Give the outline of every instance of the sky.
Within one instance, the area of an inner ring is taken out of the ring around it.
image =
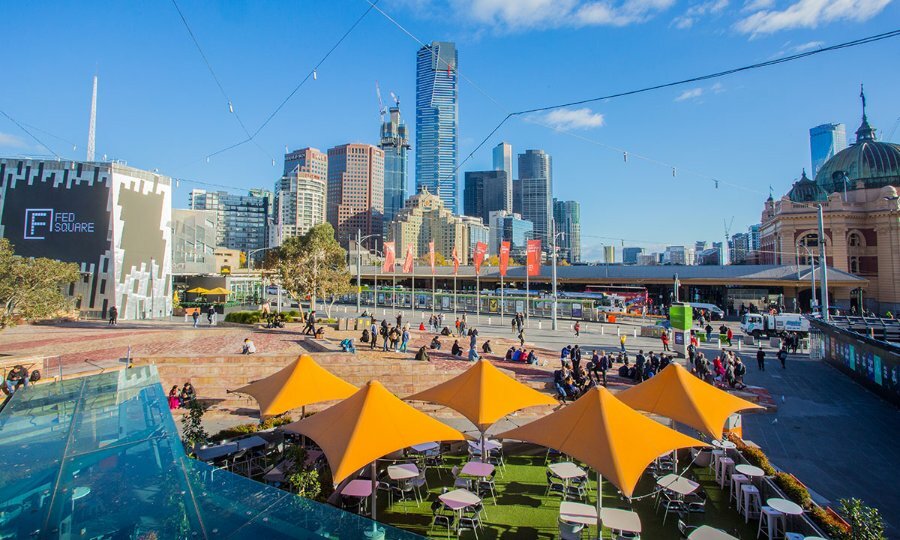
[[[26,127],[41,143],[0,114],[0,155],[59,156],[64,159],[85,159],[92,75],[99,74],[96,154],[178,178],[174,206],[186,208],[190,189],[270,189],[282,172],[284,150],[311,146],[323,149],[349,142],[377,143],[380,123],[376,80],[387,103],[394,91],[414,141],[415,56],[421,41],[455,41],[458,49],[460,161],[470,156],[458,171],[491,169],[491,147],[506,140],[517,153],[537,147],[551,153],[554,197],[581,202],[583,258],[600,260],[604,244],[635,246],[658,252],[667,244],[693,245],[696,240],[716,241],[758,222],[770,187],[779,198],[810,164],[808,128],[827,122],[845,122],[850,141],[860,122],[859,84],[865,83],[868,118],[881,137],[900,143],[900,69],[900,37],[697,83],[512,118],[489,137],[507,113],[614,94],[778,58],[900,28],[900,2],[889,0],[462,0],[380,0],[373,10],[367,0],[280,2],[177,2],[214,73],[214,79],[171,0],[148,2],[6,2],[2,8],[6,25],[0,39],[4,78],[0,90],[0,110]],[[327,53],[366,11],[362,20],[325,59]],[[255,138],[231,149],[216,153],[247,138],[241,122]],[[411,195],[415,163],[411,155],[409,173]]]

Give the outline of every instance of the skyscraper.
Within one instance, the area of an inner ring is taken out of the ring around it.
[[[508,212],[513,212],[513,179],[515,178],[513,170],[513,154],[512,145],[506,142],[502,142],[493,149],[493,170],[502,170],[507,173],[508,183],[508,191],[509,207],[505,209]]]
[[[284,169],[283,174],[288,175],[296,169],[300,172],[310,173],[323,180],[327,180],[328,166],[327,155],[316,148],[308,147],[285,154]]]
[[[604,263],[611,264],[615,262],[615,245],[603,245],[604,259]]]
[[[810,145],[812,169],[812,177],[814,178],[819,169],[824,163],[838,152],[847,147],[845,125],[841,123],[836,124],[830,123],[820,125],[810,129]]]
[[[637,264],[639,255],[644,254],[644,248],[640,247],[624,247],[622,251],[623,264]]]
[[[750,237],[750,251],[758,251],[760,248],[760,230],[761,224],[755,224],[748,227],[748,233]]]
[[[484,224],[488,224],[491,211],[504,210],[509,211],[511,207],[510,192],[509,186],[510,182],[506,172],[502,170],[495,170],[491,171],[471,171],[465,173],[463,206],[465,215],[480,218]]]
[[[528,150],[523,154],[518,155],[519,181],[521,193],[521,213],[524,219],[532,222],[534,226],[534,237],[541,240],[545,249],[549,246],[550,220],[553,214],[552,205],[552,168],[551,157],[542,150]]]
[[[499,254],[500,242],[509,240],[511,249],[510,254],[513,258],[523,260],[526,254],[527,240],[532,239],[533,233],[533,225],[529,222],[522,219],[520,215],[501,210],[490,213],[489,226],[489,253]]]
[[[556,233],[565,233],[559,240],[559,245],[560,249],[559,254],[561,258],[572,264],[581,262],[581,238],[580,215],[580,204],[576,201],[561,201],[553,198],[553,214],[556,225]]]
[[[417,54],[416,97],[416,191],[423,186],[443,200],[447,208],[454,212],[458,211],[458,184],[455,172],[458,150],[458,82],[457,78],[458,56],[455,44],[450,42],[434,42],[429,46],[422,47]]]
[[[412,246],[414,255],[420,257],[429,254],[428,242],[434,241],[435,252],[449,260],[455,248],[462,264],[467,264],[471,248],[469,244],[470,231],[463,219],[444,206],[443,201],[425,188],[409,198],[394,220],[390,223],[386,232],[387,239],[396,243],[395,248],[399,258],[403,256],[408,246]]]
[[[251,195],[235,195],[224,191],[210,192],[200,189],[193,189],[190,194],[189,204],[192,210],[212,210],[216,212],[216,225],[217,239],[216,246],[248,252],[252,250],[266,247],[268,242],[269,196],[262,197]]]
[[[407,166],[409,145],[406,125],[401,121],[399,105],[389,108],[389,118],[382,123],[379,148],[384,151],[384,223],[388,224],[393,220],[397,213],[404,205],[407,195]]]
[[[277,245],[281,245],[285,239],[306,234],[313,227],[326,221],[326,201],[327,185],[326,180],[307,172],[301,172],[296,168],[292,172],[283,176],[276,184],[276,205],[274,216],[276,235],[275,241]]]
[[[342,247],[347,248],[360,231],[363,235],[377,235],[373,240],[375,246],[380,246],[383,229],[384,193],[384,151],[372,145],[356,143],[337,146],[328,150],[327,201],[327,220],[334,227],[336,236]]]
[[[731,260],[731,264],[741,264],[747,257],[747,256],[750,251],[750,233],[735,233],[731,239],[731,248],[730,252]]]

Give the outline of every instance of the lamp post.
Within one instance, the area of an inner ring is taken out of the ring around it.
[[[279,249],[281,246],[269,246],[267,247],[248,250],[247,255],[248,272],[252,272],[253,268],[253,255],[262,252],[273,249]],[[277,311],[281,312],[281,285],[279,281],[277,288]],[[263,298],[265,302],[268,302],[268,295],[267,288],[263,282],[263,278],[261,274],[260,279],[262,286]]]
[[[557,247],[557,238],[566,236],[564,232],[556,233],[555,219],[551,219],[551,242],[552,264],[552,308],[551,327],[553,331],[557,331],[557,312],[558,306],[557,283]]]
[[[360,313],[361,309],[361,245],[362,241],[376,236],[374,235],[361,236],[361,229],[358,229],[358,232],[356,240],[357,252],[357,265],[356,263],[357,271],[357,313]],[[377,289],[376,294],[377,296]]]
[[[814,259],[812,253],[804,243],[802,246],[806,251],[808,255],[810,261],[811,279],[811,303],[810,307],[811,311],[816,304],[816,284],[814,272],[815,272]]]
[[[822,301],[822,306],[821,311],[823,319],[827,322],[829,319],[829,304],[827,276],[827,263],[825,251],[824,221],[823,218],[823,205],[818,203],[818,221],[819,241],[820,263],[820,268],[823,274],[820,280],[821,288],[821,293],[820,297]]]

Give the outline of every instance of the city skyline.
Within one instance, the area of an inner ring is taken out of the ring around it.
[[[583,259],[599,260],[601,243],[623,242],[656,251],[703,236],[711,240],[722,235],[699,222],[659,231],[658,223],[631,219],[633,204],[607,205],[598,213],[583,194],[596,183],[607,197],[638,200],[647,215],[657,214],[671,203],[688,205],[699,192],[715,209],[711,222],[734,217],[737,231],[759,221],[759,209],[771,186],[776,198],[786,193],[809,159],[808,129],[826,122],[856,126],[858,83],[866,82],[870,118],[882,139],[892,134],[897,112],[891,89],[898,85],[898,75],[882,68],[878,53],[896,46],[890,41],[792,63],[785,67],[724,78],[717,83],[680,87],[632,98],[563,110],[507,125],[457,171],[457,187],[465,171],[492,169],[491,149],[504,140],[519,149],[542,148],[554,157],[554,196],[583,203]],[[355,32],[318,71],[254,142],[206,159],[206,155],[240,139],[240,131],[174,12],[110,6],[91,22],[140,20],[139,40],[153,38],[154,48],[110,50],[103,44],[123,31],[117,28],[102,39],[90,33],[78,44],[36,43],[11,60],[24,83],[8,90],[3,110],[16,119],[66,140],[31,130],[64,158],[83,159],[88,122],[92,74],[98,71],[97,157],[105,155],[182,179],[173,199],[182,204],[191,188],[245,193],[249,188],[271,186],[280,176],[283,147],[330,147],[352,141],[378,144],[372,82],[378,79],[401,95],[414,95],[416,43],[376,12],[369,13]],[[382,7],[419,38],[453,40],[464,58],[460,87],[459,154],[462,160],[502,117],[489,96],[508,109],[551,103],[672,79],[837,43],[836,33],[854,37],[885,31],[884,22],[899,13],[893,2],[851,20],[839,14],[813,28],[794,27],[747,33],[748,16],[720,13],[693,18],[697,25],[687,29],[687,6],[678,3],[614,27],[591,23],[572,26],[551,16],[544,25],[532,20],[511,32],[504,15],[431,18],[413,9],[392,3]],[[267,61],[249,65],[280,40],[254,32],[243,43],[227,44],[218,34],[243,31],[262,20],[277,30],[284,22],[269,9],[188,7],[184,12],[244,121],[253,131],[327,49],[367,7],[364,3],[355,13],[345,13],[324,4],[313,17],[318,24],[310,36],[289,38],[302,46],[295,74]],[[601,56],[604,65],[623,72],[621,80],[609,85],[593,74],[572,73],[571,67],[595,57],[611,40],[620,40],[626,53]],[[0,125],[0,150],[7,154],[48,153],[5,118]],[[366,31],[378,33],[388,51],[370,66],[343,67],[369,40]],[[13,5],[10,16],[81,21],[82,13],[64,6],[51,12],[36,6]],[[164,84],[176,75],[194,90],[180,95],[128,83],[143,75]],[[39,66],[58,68],[70,85],[44,90],[36,85]],[[842,76],[810,96],[807,81],[825,68]],[[524,57],[551,67],[540,79],[527,72]],[[558,44],[544,52],[532,43],[534,36],[552,36]],[[652,52],[663,46],[674,56],[661,65]],[[639,159],[640,155],[677,166],[677,172]],[[642,42],[644,33],[653,30],[659,42],[653,48]],[[24,29],[13,28],[2,40],[25,39]],[[745,153],[765,155],[765,160],[745,160]],[[639,113],[649,105],[655,108],[651,119]],[[722,43],[721,50],[707,46],[712,39]],[[509,85],[513,73],[525,84]],[[345,105],[350,114],[333,121]],[[712,185],[713,176],[723,182],[717,191]],[[640,197],[650,191],[658,201]],[[136,121],[142,129],[125,128]],[[780,99],[765,99],[774,91]]]

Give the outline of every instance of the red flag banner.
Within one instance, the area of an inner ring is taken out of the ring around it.
[[[482,242],[477,242],[475,247],[474,254],[474,263],[476,271],[476,274],[480,274],[480,269],[485,257],[487,253],[487,245]]]
[[[408,245],[406,251],[405,260],[402,269],[403,273],[412,273],[413,271],[414,260],[413,249],[413,245]]]
[[[540,275],[541,267],[541,240],[527,240],[527,272],[528,276],[536,276]]]
[[[384,242],[384,254],[385,256],[384,263],[381,271],[385,273],[393,270],[395,263],[395,242]]]
[[[510,241],[503,241],[500,246],[499,261],[499,269],[501,276],[506,276],[508,267],[511,245]]]
[[[452,258],[454,266],[454,274],[458,274],[458,270],[460,262],[459,260],[457,248],[456,249],[455,245],[452,251]]]
[[[435,272],[435,257],[434,242],[432,241],[430,242],[429,243],[429,256],[431,269],[433,275]]]

